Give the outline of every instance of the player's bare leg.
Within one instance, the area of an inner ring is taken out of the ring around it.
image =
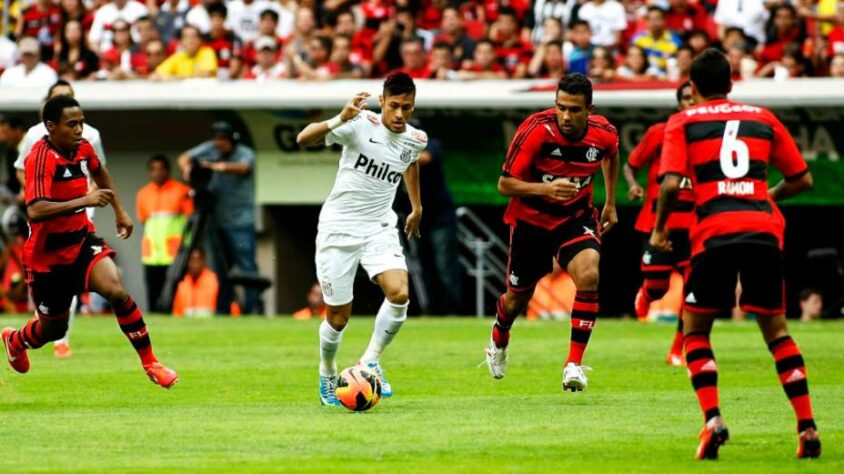
[[[563,390],[580,391],[586,388],[588,380],[583,371],[588,369],[582,365],[582,359],[590,338],[596,319],[599,307],[598,296],[599,270],[600,254],[594,249],[585,249],[576,254],[569,263],[567,269],[575,283],[576,293],[571,318],[571,336],[569,354],[564,366],[563,385]]]
[[[486,350],[486,363],[491,375],[497,379],[503,378],[506,373],[508,361],[507,347],[509,343],[511,328],[517,316],[525,311],[533,295],[535,288],[529,288],[522,291],[514,291],[510,289],[499,297],[496,307],[496,320],[493,326],[489,345]]]
[[[821,455],[821,444],[813,416],[812,406],[808,388],[806,367],[800,350],[788,333],[786,318],[782,314],[774,316],[757,316],[757,322],[762,332],[764,339],[776,362],[776,367],[780,381],[794,409],[797,419],[798,445],[797,456],[801,458],[815,458]]]
[[[696,459],[717,459],[719,447],[728,440],[729,434],[720,415],[717,381],[718,374],[717,367],[710,343],[710,336],[714,319],[713,315],[696,314],[685,311],[683,315],[685,336],[684,342],[686,361],[692,384],[704,415],[704,427],[699,436],[700,441],[696,454]]]
[[[396,269],[386,271],[376,276],[375,280],[385,295],[385,299],[376,315],[374,328],[368,347],[360,359],[360,363],[366,366],[376,373],[382,381],[382,397],[389,397],[393,394],[391,385],[386,379],[380,364],[380,356],[386,346],[390,344],[401,328],[407,317],[407,311],[409,303],[408,274],[405,270]]]
[[[65,335],[60,339],[54,341],[54,355],[58,358],[66,358],[71,356],[72,352],[70,348],[70,335],[75,317],[78,303],[78,296],[74,296],[71,303],[69,311],[68,326]]]
[[[321,359],[319,371],[319,393],[320,401],[323,405],[334,406],[341,406],[336,397],[335,392],[337,381],[337,372],[336,357],[342,337],[343,331],[347,325],[351,314],[352,302],[336,306],[327,304],[327,315],[325,320],[321,323],[319,331],[320,341],[320,353]]]
[[[171,388],[178,380],[177,373],[159,363],[153,352],[147,328],[141,313],[134,300],[125,290],[115,263],[111,258],[102,258],[93,265],[90,272],[89,283],[90,290],[98,293],[109,302],[114,311],[121,329],[135,349],[150,380],[164,388]]]

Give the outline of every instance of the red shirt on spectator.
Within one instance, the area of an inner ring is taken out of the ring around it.
[[[436,7],[431,0],[422,0],[422,7],[417,17],[417,27],[426,30],[436,30],[440,27],[442,19],[442,10]]]
[[[61,11],[60,7],[54,4],[49,4],[46,10],[42,10],[38,3],[36,3],[23,10],[20,21],[23,21],[23,36],[27,36],[35,38],[43,45],[52,45],[54,39],[58,33],[61,25]]]
[[[218,68],[226,69],[230,67],[230,63],[232,59],[245,55],[240,39],[232,32],[227,31],[222,36],[207,38],[206,45],[212,48],[216,52]],[[251,43],[247,49],[247,53],[251,54],[251,64],[254,64],[257,53]],[[279,38],[279,47],[283,44]]]
[[[844,26],[839,26],[830,31],[828,38],[828,54],[830,57],[834,56],[838,54],[844,54]]]
[[[512,41],[506,42],[496,42],[495,47],[496,55],[502,63],[509,76],[513,74],[520,63],[529,64],[532,58],[533,50],[532,45],[515,37]]]
[[[687,0],[685,9],[681,11],[679,9],[671,8],[665,13],[665,23],[667,28],[679,34],[690,31],[694,29],[707,30],[707,15],[705,10],[700,5],[692,3]]]
[[[775,41],[765,45],[759,55],[760,64],[765,64],[781,60],[783,56],[785,47],[794,42],[799,42],[800,38],[800,29],[795,27],[785,35],[778,37]]]
[[[484,68],[479,64],[473,61],[469,64],[462,67],[462,70],[467,71],[478,73],[485,72],[494,72],[492,73],[507,72],[504,68],[500,63],[496,62],[491,63],[489,68]]]
[[[416,79],[426,79],[430,78],[432,73],[426,64],[425,66],[415,69],[401,68],[397,70],[408,74],[411,78]]]

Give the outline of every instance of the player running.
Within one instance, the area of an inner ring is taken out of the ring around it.
[[[374,329],[370,343],[358,362],[376,372],[382,381],[382,397],[392,397],[392,388],[385,378],[380,363],[380,355],[397,334],[406,318],[408,303],[408,272],[397,229],[397,217],[392,208],[397,187],[403,176],[413,208],[404,225],[408,238],[418,237],[422,210],[420,198],[418,158],[427,145],[427,134],[407,124],[415,107],[415,84],[408,74],[394,73],[386,78],[379,101],[382,113],[378,114],[365,110],[368,93],[362,91],[346,104],[340,114],[326,121],[311,123],[297,136],[297,143],[304,146],[315,144],[324,139],[326,145],[341,144],[343,148],[335,183],[321,210],[317,239],[316,259],[317,274],[329,312],[319,329],[321,360],[319,371],[319,396],[323,405],[340,406],[334,392],[337,381],[336,353],[351,313],[353,284],[358,264],[362,265],[369,276],[384,291],[385,299],[376,316]]]
[[[813,416],[804,361],[800,351],[788,333],[784,311],[782,251],[785,222],[775,203],[810,188],[812,179],[807,166],[791,136],[774,114],[764,108],[733,102],[726,98],[732,87],[729,61],[721,52],[709,48],[693,61],[690,72],[692,88],[698,104],[672,116],[667,123],[661,159],[660,175],[663,179],[651,245],[664,251],[671,251],[667,221],[677,199],[683,177],[691,176],[696,198],[695,216],[690,230],[691,248],[691,266],[685,280],[684,343],[688,370],[705,419],[697,454],[697,459],[717,459],[719,447],[728,440],[728,431],[720,415],[717,386],[718,370],[710,343],[710,334],[715,316],[729,315],[735,304],[735,289],[738,276],[743,289],[739,302],[741,309],[758,314],[757,322],[775,360],[780,380],[797,416],[798,458],[819,457],[821,444]],[[785,179],[772,188],[767,188],[768,164],[781,171]]]
[[[491,374],[498,379],[504,377],[508,362],[507,349],[511,328],[517,316],[525,310],[540,279],[551,271],[553,257],[571,275],[577,288],[571,318],[571,337],[569,353],[563,372],[563,390],[579,391],[586,389],[587,382],[582,361],[598,312],[599,251],[601,235],[617,223],[615,201],[618,167],[618,133],[604,117],[592,114],[592,84],[582,74],[570,74],[559,81],[556,93],[555,108],[534,114],[521,124],[510,146],[498,185],[499,193],[512,198],[503,218],[510,227],[510,244],[506,293],[498,299],[496,319],[485,358]],[[606,201],[598,223],[598,211],[592,206],[593,176],[602,168],[606,189]]]
[[[120,327],[138,353],[147,376],[156,384],[168,389],[179,380],[176,372],[160,364],[153,353],[149,335],[140,311],[132,298],[124,290],[116,265],[110,257],[115,253],[96,235],[94,226],[85,213],[86,207],[104,207],[110,204],[114,208],[118,238],[127,239],[131,234],[133,225],[116,192],[110,175],[98,158],[91,144],[82,137],[84,115],[78,102],[71,97],[61,95],[47,100],[41,116],[49,133],[34,145],[25,162],[25,202],[31,233],[24,246],[23,261],[33,302],[36,308],[36,316],[21,329],[6,328],[0,333],[9,363],[16,372],[26,373],[30,367],[27,351],[63,337],[67,330],[70,305],[74,296],[88,290],[95,291],[107,299],[114,310]],[[88,181],[90,175],[99,189],[89,192]]]
[[[650,304],[662,298],[669,291],[671,272],[676,271],[683,275],[689,263],[690,246],[688,232],[694,205],[694,196],[688,179],[683,180],[678,203],[668,220],[669,238],[674,249],[670,252],[663,252],[652,247],[648,244],[653,227],[659,189],[658,176],[663,138],[666,122],[661,122],[652,126],[647,130],[638,146],[632,150],[623,168],[623,175],[629,186],[628,197],[629,201],[644,199],[644,203],[635,225],[636,230],[643,233],[643,254],[641,268],[644,275],[644,281],[636,297],[635,307],[637,316],[641,318],[647,315]],[[683,367],[683,326],[682,311],[679,312],[677,330],[666,361],[671,365]],[[678,108],[681,112],[694,104],[694,97],[688,80],[675,90]],[[648,166],[647,191],[643,192],[636,180],[636,172],[646,166]]]

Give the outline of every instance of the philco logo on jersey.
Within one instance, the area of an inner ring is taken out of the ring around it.
[[[402,172],[391,171],[390,165],[385,163],[380,164],[374,160],[369,158],[362,154],[360,154],[354,166],[355,170],[361,168],[365,174],[373,177],[396,185],[400,180],[402,176]]]
[[[586,186],[590,184],[592,180],[592,176],[578,177],[560,177],[550,174],[542,174],[542,181],[545,183],[549,183],[554,181],[557,179],[565,179],[577,185],[581,188]]]

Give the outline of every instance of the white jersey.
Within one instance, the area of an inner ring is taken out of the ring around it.
[[[339,144],[343,146],[339,167],[332,190],[322,208],[319,221],[319,232],[346,234],[356,236],[372,235],[387,227],[396,227],[397,219],[392,207],[398,185],[408,167],[417,161],[420,153],[427,147],[427,134],[409,125],[403,133],[394,133],[382,124],[380,115],[369,111],[362,111],[358,116],[327,134],[325,139],[326,145]]]
[[[46,127],[42,121],[31,127],[30,127],[21,143],[18,157],[13,166],[18,170],[24,170],[24,165],[25,159],[36,142],[48,134]],[[86,123],[83,127],[82,137],[91,143],[100,161],[105,164],[106,159],[102,145],[100,133],[96,128]]]

